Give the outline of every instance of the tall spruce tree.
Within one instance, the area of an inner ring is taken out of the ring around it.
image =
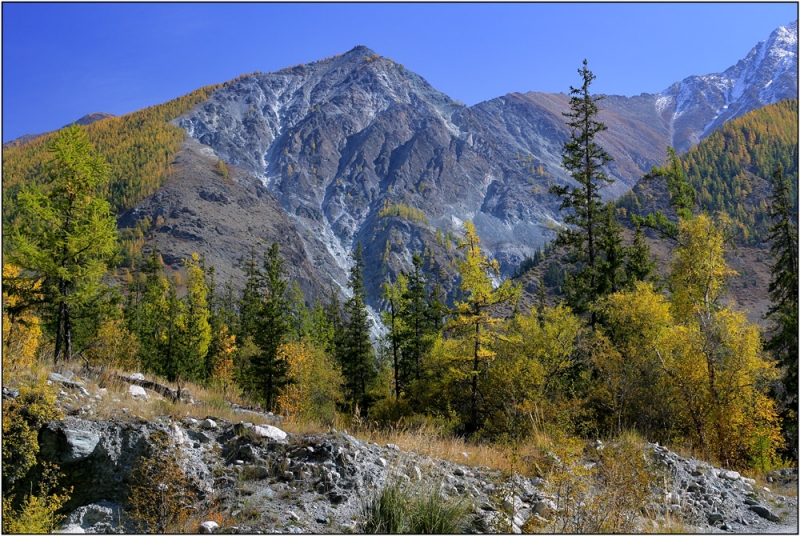
[[[559,232],[557,243],[568,248],[568,261],[579,268],[565,279],[565,290],[568,301],[575,311],[581,313],[589,311],[588,305],[600,297],[601,277],[599,273],[599,264],[601,260],[600,235],[605,224],[600,189],[614,182],[603,172],[603,167],[614,159],[596,141],[596,135],[608,128],[597,120],[599,110],[597,104],[604,97],[591,95],[590,87],[595,77],[584,60],[582,69],[577,70],[583,80],[580,88],[570,87],[570,111],[563,114],[568,118],[567,124],[571,129],[570,137],[563,147],[563,165],[578,185],[573,187],[555,185],[551,187],[550,192],[562,197],[561,210],[572,210],[563,218],[567,226]],[[595,326],[596,316],[592,311],[591,322]]]
[[[20,297],[18,308],[32,307],[42,310],[46,324],[55,338],[54,361],[70,360],[73,354],[73,335],[77,322],[86,321],[92,324],[108,289],[100,280],[118,253],[116,223],[108,202],[101,193],[109,178],[109,167],[103,158],[95,153],[84,130],[79,126],[70,126],[58,133],[48,147],[52,157],[45,169],[47,180],[43,186],[32,185],[20,192],[17,199],[18,219],[11,232],[8,261],[22,268],[19,277],[29,280],[27,284],[15,285],[11,282],[4,282],[12,288],[33,288],[36,281],[36,293]]]
[[[288,303],[286,297],[287,282],[283,259],[280,254],[277,242],[273,242],[269,250],[265,253],[263,262],[264,288],[255,320],[255,330],[252,335],[259,352],[251,358],[251,367],[252,379],[258,390],[258,396],[264,400],[266,409],[273,410],[279,389],[288,383],[288,364],[280,355],[278,350],[289,332],[288,313]]]
[[[399,314],[401,321],[401,344],[403,360],[401,366],[401,373],[403,380],[406,384],[413,380],[420,381],[423,367],[423,360],[430,350],[434,341],[434,336],[440,329],[443,313],[446,308],[436,293],[436,289],[432,288],[428,278],[422,270],[423,260],[420,255],[414,254],[412,258],[412,270],[406,274],[406,289],[402,296],[402,307]]]
[[[363,271],[364,267],[361,244],[359,240],[352,256],[353,265],[350,271],[350,280],[348,284],[353,296],[344,303],[344,323],[337,338],[336,353],[344,375],[346,399],[352,411],[357,405],[361,411],[367,411],[372,402],[368,394],[368,390],[377,374],[374,357],[374,352],[369,335],[371,322],[367,314],[366,301],[366,293],[363,280]]]
[[[770,201],[770,211],[773,222],[768,235],[771,245],[771,252],[775,261],[771,269],[771,279],[768,289],[772,304],[765,315],[771,322],[770,337],[765,346],[781,365],[784,370],[784,390],[782,403],[787,407],[784,411],[784,427],[789,439],[788,444],[796,446],[798,435],[798,300],[798,247],[797,214],[792,205],[788,182],[783,175],[783,166],[777,166],[771,176],[772,190]]]

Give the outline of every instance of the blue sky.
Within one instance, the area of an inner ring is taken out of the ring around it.
[[[101,111],[120,115],[172,99],[204,85],[221,82],[255,70],[267,72],[344,52],[361,43],[419,73],[439,90],[470,105],[514,91],[564,92],[580,82],[576,72],[585,57],[597,78],[592,89],[598,93],[632,95],[657,92],[688,76],[720,72],[743,58],[756,43],[767,38],[773,29],[797,19],[797,3],[553,3],[501,4],[427,3],[411,4],[249,3],[229,4],[203,3],[2,3],[2,142],[27,134],[54,130],[88,113]]]

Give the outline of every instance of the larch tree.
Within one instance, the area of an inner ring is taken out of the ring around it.
[[[43,313],[43,319],[55,338],[54,361],[70,360],[73,354],[73,334],[77,323],[95,313],[108,288],[100,280],[118,253],[116,223],[108,202],[100,193],[108,181],[109,167],[105,160],[95,153],[84,130],[76,125],[61,130],[47,148],[53,157],[46,166],[46,181],[42,186],[32,185],[22,190],[17,197],[18,219],[10,234],[10,249],[8,260],[21,268],[20,277],[39,282],[36,294],[19,303],[20,307],[39,307]]]
[[[615,182],[603,171],[604,166],[614,159],[596,142],[596,135],[608,129],[605,124],[597,120],[599,109],[596,103],[604,97],[591,95],[590,87],[595,77],[584,60],[582,69],[577,70],[583,80],[580,88],[570,87],[570,111],[563,114],[568,118],[567,124],[571,129],[570,137],[563,147],[563,166],[578,184],[574,187],[554,185],[549,191],[561,197],[561,210],[572,210],[563,217],[567,226],[558,233],[557,244],[569,247],[568,261],[580,267],[567,277],[565,288],[569,303],[578,314],[589,310],[588,305],[600,296],[600,283],[599,264],[601,260],[600,235],[605,222],[600,192],[602,188]],[[595,325],[595,314],[591,312],[591,324]]]
[[[496,260],[489,260],[480,248],[480,240],[472,223],[468,221],[463,225],[465,234],[458,247],[465,251],[465,260],[459,263],[462,299],[455,304],[455,318],[446,325],[445,330],[455,334],[464,348],[460,377],[468,384],[468,413],[465,431],[470,434],[478,430],[480,422],[480,408],[479,377],[485,374],[494,355],[490,342],[493,338],[492,328],[498,324],[502,319],[494,315],[496,308],[513,305],[519,297],[520,289],[507,280],[498,287],[494,288],[492,276],[499,276],[499,266]]]

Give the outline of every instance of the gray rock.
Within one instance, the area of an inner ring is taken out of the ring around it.
[[[61,460],[65,463],[73,463],[84,459],[90,456],[94,451],[100,440],[100,436],[93,432],[81,430],[65,429],[64,434],[66,439],[67,449],[62,453]]]
[[[82,506],[71,512],[66,518],[61,532],[68,533],[110,533],[122,530],[123,526],[121,523],[121,508],[118,504],[106,501],[98,502]],[[73,529],[68,532],[67,529]]]
[[[134,373],[130,375],[130,379],[144,381],[145,379],[144,375],[141,373]]]
[[[200,426],[205,429],[215,429],[217,428],[217,424],[213,419],[207,418],[200,422]]]
[[[750,505],[750,510],[754,512],[763,518],[773,522],[777,522],[780,521],[780,518],[769,510],[769,509],[761,505]]]
[[[220,527],[217,523],[209,520],[204,522],[200,524],[199,529],[199,534],[213,534]]]
[[[283,431],[276,427],[269,425],[257,425],[252,428],[253,432],[260,437],[266,438],[275,441],[282,441],[287,438],[287,434]]]
[[[148,395],[143,387],[136,385],[129,385],[128,389],[128,393],[131,397],[136,398],[142,398],[147,399]]]
[[[724,517],[722,513],[714,512],[716,513],[712,513],[707,516],[708,523],[711,525],[724,521]]]

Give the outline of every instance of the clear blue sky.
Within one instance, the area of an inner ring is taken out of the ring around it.
[[[756,43],[767,38],[773,29],[797,19],[797,3],[676,3],[380,4],[349,4],[35,3],[2,3],[2,138],[4,142],[25,134],[54,130],[88,113],[101,111],[120,115],[169,100],[204,85],[221,82],[255,70],[266,72],[342,53],[361,43],[424,76],[435,88],[470,105],[514,91],[565,92],[579,81],[576,71],[585,57],[597,78],[593,88],[596,93],[630,95],[658,92],[690,75],[721,72],[745,56]]]

